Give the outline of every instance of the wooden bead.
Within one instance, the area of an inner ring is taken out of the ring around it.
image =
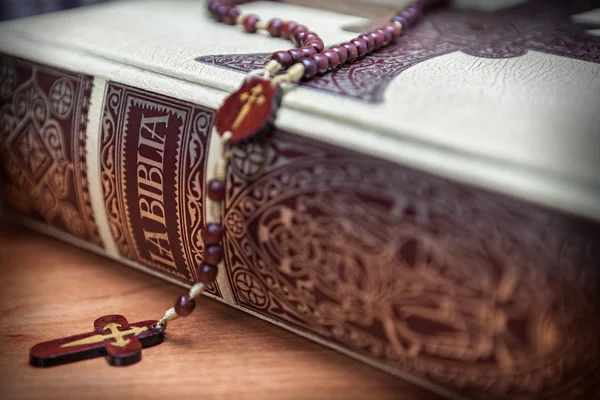
[[[314,39],[319,39],[319,37],[316,33],[312,32],[307,32],[305,36],[304,35],[304,40],[302,44],[302,45],[306,45],[307,42]]]
[[[358,58],[362,57],[367,54],[367,42],[360,38],[356,38],[351,41],[352,44],[356,46],[356,48],[358,51]]]
[[[225,186],[224,182],[217,180],[214,179],[209,181],[208,186],[207,195],[208,193],[208,198],[215,201],[222,201],[225,195]]]
[[[303,78],[304,80],[308,80],[312,78],[317,74],[318,70],[317,62],[314,59],[310,58],[304,58],[300,61],[304,66],[305,68]]]
[[[207,224],[202,228],[201,233],[201,237],[204,244],[207,245],[220,244],[223,239],[224,235],[224,229],[221,225],[217,224]]]
[[[231,25],[235,25],[237,19],[241,14],[240,10],[238,8],[234,7],[228,11],[227,15],[223,18],[223,22],[226,24]]]
[[[281,32],[281,30],[282,20],[277,18],[269,21],[267,29],[270,35],[274,37],[279,37]]]
[[[208,264],[213,265],[218,265],[222,261],[223,257],[223,250],[222,246],[217,244],[218,245],[209,245],[204,248],[203,257],[203,261]]]
[[[194,311],[195,307],[195,300],[187,294],[182,294],[177,300],[174,306],[175,311],[179,316],[184,317],[190,315]]]
[[[312,47],[303,47],[300,49],[303,53],[304,57],[310,57],[314,54],[316,54],[316,50]]]
[[[374,31],[369,33],[369,37],[370,35],[374,40],[374,46],[375,50],[379,49],[383,47],[385,38],[384,39],[384,34],[377,31]]]
[[[339,65],[340,67],[346,63],[347,58],[348,58],[346,49],[344,47],[340,46],[335,46],[330,49],[336,52],[339,58]]]
[[[325,55],[319,53],[315,54],[311,57],[316,63],[317,65],[317,73],[319,74],[323,74],[327,71],[329,67],[329,63],[328,59]]]
[[[406,21],[408,25],[408,26],[412,26],[417,22],[418,22],[421,16],[419,10],[412,7],[409,7],[400,13],[400,17],[403,17]]]
[[[221,5],[220,3],[215,1],[216,2],[210,2],[208,6],[208,10],[210,14],[213,18],[217,19],[218,15],[217,10],[218,12],[218,8],[222,6]]]
[[[375,43],[373,38],[368,34],[364,34],[359,37],[363,40],[364,40],[367,45],[367,54],[371,53],[375,48]]]
[[[257,30],[256,25],[259,19],[255,16],[253,15],[249,15],[244,18],[243,23],[244,30],[249,33],[255,33]]]
[[[197,281],[205,284],[206,285],[213,283],[216,278],[218,271],[218,267],[216,266],[205,263],[201,263],[196,269],[196,277]]]
[[[292,58],[292,64],[296,63],[297,62],[301,59],[305,57],[303,51],[300,49],[293,48],[295,49],[293,49],[288,50],[288,52]]]
[[[304,26],[298,26],[294,31],[292,34],[291,39],[293,43],[297,46],[301,46],[303,43],[305,37],[308,32],[307,28]]]
[[[340,64],[340,60],[338,54],[334,50],[330,49],[327,49],[323,54],[327,57],[329,66],[327,70],[331,71],[338,68]]]
[[[400,35],[401,33],[401,29],[398,25],[393,22],[392,22],[385,25],[385,30],[389,32],[392,36],[392,40],[393,40],[397,39]]]
[[[293,63],[293,59],[289,52],[287,51],[278,51],[274,53],[273,53],[271,57],[271,59],[276,61],[280,63],[284,69],[286,69],[290,67]]]
[[[347,56],[347,62],[350,63],[354,62],[358,57],[358,50],[357,48],[354,44],[347,42],[341,44],[341,48],[342,47],[346,50]]]
[[[217,20],[221,22],[224,22],[225,19],[231,9],[231,7],[224,5],[219,6],[216,13],[217,17]]]
[[[283,38],[289,39],[291,37],[292,33],[298,26],[298,24],[292,21],[286,21],[282,23],[280,36]]]
[[[323,51],[324,49],[324,44],[322,40],[318,38],[317,39],[313,39],[306,43],[307,46],[311,46],[319,53]]]
[[[383,46],[385,46],[389,45],[392,41],[393,40],[391,32],[390,32],[383,27],[383,28],[376,29],[378,30],[376,31],[382,33],[383,36],[384,34],[384,42]]]

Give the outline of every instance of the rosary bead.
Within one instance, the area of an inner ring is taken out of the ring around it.
[[[346,49],[343,47],[338,45],[331,48],[331,50],[335,51],[337,54],[339,58],[339,66],[343,66],[346,62],[348,57]]]
[[[311,58],[316,62],[317,66],[317,73],[319,74],[323,74],[327,71],[329,67],[329,63],[328,59],[325,55],[318,53],[311,56]]]
[[[217,9],[216,14],[218,21],[223,22],[225,22],[225,19],[227,15],[231,9],[231,7],[224,5],[222,5]]]
[[[369,37],[370,35],[374,40],[374,49],[376,50],[381,48],[384,44],[385,38],[384,39],[384,34],[377,31],[374,31],[369,33]]]
[[[209,181],[207,193],[209,198],[210,199],[214,201],[222,201],[225,195],[225,183],[215,179]]]
[[[273,53],[271,57],[271,59],[276,61],[280,63],[284,69],[288,68],[293,64],[293,60],[291,55],[290,55],[288,51],[278,51],[274,53]]]
[[[280,36],[281,31],[282,21],[281,19],[273,19],[269,21],[267,29],[270,35],[274,37],[276,37]]]
[[[296,46],[301,46],[304,41],[305,36],[308,32],[307,28],[304,26],[298,26],[293,32],[291,37],[292,41]]]
[[[312,47],[303,47],[300,49],[303,53],[304,57],[310,57],[314,54],[316,54],[316,50]]]
[[[174,306],[175,311],[179,316],[184,317],[190,315],[194,311],[195,307],[195,300],[187,294],[182,294],[177,300]]]
[[[224,234],[224,229],[221,225],[217,224],[207,224],[202,228],[201,232],[201,236],[202,240],[205,245],[219,244],[223,240]]]
[[[400,17],[403,17],[406,21],[408,25],[409,26],[413,26],[419,20],[421,15],[420,14],[418,10],[412,7],[409,7],[400,13]]]
[[[224,17],[223,22],[230,25],[235,25],[237,18],[238,17],[239,17],[241,13],[239,9],[235,7],[231,8],[230,9],[226,16]]]
[[[216,266],[205,263],[201,263],[196,269],[196,277],[197,281],[205,284],[206,285],[213,283],[216,278],[218,271],[218,267]]]
[[[319,36],[315,33],[311,31],[312,32],[307,32],[302,43],[303,46],[307,44],[310,40],[315,39],[319,39]]]
[[[301,59],[305,57],[303,51],[300,49],[295,48],[288,50],[288,52],[291,55],[292,59],[292,64],[296,63],[297,62]]]
[[[208,264],[213,265],[218,265],[222,261],[223,257],[223,249],[221,245],[209,245],[204,248],[203,257],[203,261]]]
[[[338,54],[338,53],[331,49],[327,49],[323,54],[327,57],[329,66],[327,70],[331,71],[338,68],[340,65],[340,60]]]
[[[384,29],[389,32],[392,36],[392,40],[393,40],[397,39],[400,35],[402,30],[404,30],[404,25],[402,25],[402,29],[397,25],[393,22],[392,22],[385,25]],[[393,19],[395,20],[396,18],[400,18],[402,17],[397,17]]]
[[[244,30],[249,33],[255,33],[257,30],[256,25],[258,21],[258,17],[254,15],[249,15],[244,18],[243,23]]]
[[[216,2],[213,2],[209,3],[208,10],[211,16],[216,19],[217,17],[218,19],[218,14],[217,12],[219,7],[221,7],[221,5],[220,3],[215,1]]]
[[[303,59],[299,61],[304,65],[305,69],[304,71],[303,78],[304,80],[308,80],[312,78],[317,74],[318,70],[317,62],[314,59],[310,58],[303,58]]]
[[[359,37],[366,42],[367,46],[367,54],[371,53],[375,48],[375,43],[373,38],[368,34],[364,34]]]
[[[367,42],[360,38],[356,38],[351,41],[351,42],[354,46],[355,45],[358,51],[358,56],[359,58],[365,56],[367,53]]]
[[[346,42],[341,45],[346,51],[347,53],[347,62],[350,63],[354,62],[358,57],[358,51],[357,46],[352,43]]]
[[[392,33],[383,27],[376,30],[379,32],[383,35],[384,35],[384,42],[383,46],[387,46],[388,45],[392,42],[393,38],[392,37]]]
[[[289,39],[291,36],[293,31],[297,28],[298,24],[292,21],[286,21],[282,23],[281,30],[281,37],[284,38]]]
[[[323,41],[319,38],[318,38],[310,40],[306,44],[307,46],[311,46],[319,53],[323,51],[324,49],[324,45]]]

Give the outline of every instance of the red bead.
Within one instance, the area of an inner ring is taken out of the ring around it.
[[[224,234],[224,229],[221,225],[217,224],[207,224],[202,228],[201,232],[201,236],[202,240],[205,245],[218,244],[223,240]]]
[[[408,24],[408,26],[412,26],[417,23],[421,16],[420,11],[412,7],[409,7],[400,13],[400,17],[404,18]]]
[[[304,57],[310,57],[314,54],[316,54],[316,50],[312,47],[303,47],[300,49],[303,53]]]
[[[217,15],[218,8],[222,5],[218,2],[214,1],[215,2],[210,2],[208,6],[208,10],[211,16],[216,19],[218,17],[218,13]]]
[[[375,48],[375,43],[373,38],[368,34],[364,34],[359,37],[366,42],[367,46],[367,54],[371,53]]]
[[[237,16],[238,18],[241,14],[241,13],[239,9],[235,7],[234,7],[229,10],[229,11],[225,17],[224,17],[223,21],[225,24],[234,25],[236,24]]]
[[[249,33],[255,33],[257,30],[256,25],[259,19],[255,16],[253,15],[249,15],[244,18],[243,25],[245,31]]]
[[[391,32],[385,29],[385,27],[383,28],[377,29],[377,32],[379,32],[383,34],[384,36],[384,45],[382,46],[386,46],[389,45],[392,41],[392,36]]]
[[[267,29],[270,35],[274,37],[276,37],[280,36],[281,30],[282,20],[280,19],[273,19],[269,21]]]
[[[285,51],[278,51],[274,53],[273,53],[271,57],[271,59],[276,61],[280,63],[284,69],[286,69],[290,67],[293,63],[293,59],[289,52]]]
[[[301,45],[308,30],[305,26],[300,25],[293,31],[290,38],[291,38],[292,42],[293,43],[297,46]]]
[[[346,49],[344,47],[340,46],[335,46],[330,49],[334,51],[338,54],[339,60],[339,66],[341,66],[345,64],[347,59],[348,58]]]
[[[329,70],[330,71],[335,69],[339,67],[340,63],[338,53],[331,49],[327,49],[323,54],[327,57],[329,65],[328,71]]]
[[[323,74],[327,71],[329,67],[329,63],[328,59],[325,55],[318,53],[319,54],[314,54],[311,58],[316,62],[317,66],[317,73],[319,74]]]
[[[379,49],[383,47],[385,38],[384,39],[384,34],[377,31],[374,31],[369,33],[369,37],[370,35],[374,40],[374,44],[375,50]]]
[[[311,46],[319,53],[323,51],[324,49],[324,44],[322,40],[318,38],[317,39],[313,39],[307,42],[306,44],[307,46]]]
[[[225,186],[224,182],[215,179],[211,180],[210,180],[208,184],[208,188],[207,192],[209,199],[216,201],[222,201],[225,195]]]
[[[195,308],[195,300],[191,298],[188,294],[182,294],[177,300],[174,306],[175,311],[179,316],[183,317],[187,316],[192,313]]]
[[[358,57],[358,50],[357,48],[354,44],[346,42],[341,44],[342,47],[346,50],[347,54],[347,63],[351,63],[355,61]]]
[[[386,24],[384,28],[387,31],[392,35],[392,40],[393,40],[397,39],[400,35],[401,33],[401,29],[393,22]]]
[[[318,70],[317,62],[314,59],[310,58],[305,58],[300,61],[300,62],[304,65],[305,69],[303,76],[303,80],[308,80],[312,78],[317,74]]]
[[[202,263],[196,269],[196,278],[198,282],[201,282],[207,285],[213,283],[216,278],[218,271],[218,267],[210,264]]]
[[[288,52],[291,56],[293,61],[292,64],[295,63],[301,59],[304,58],[304,54],[302,50],[294,48],[295,49],[292,49],[288,50]]]
[[[225,5],[221,5],[217,10],[216,14],[217,16],[217,20],[221,22],[224,22],[225,19],[231,9],[231,7]]]
[[[298,24],[292,21],[286,21],[282,23],[280,36],[287,39],[291,37],[293,31],[297,28]]]
[[[358,51],[358,57],[362,57],[367,54],[367,42],[364,40],[360,38],[356,38],[351,41],[351,42],[354,46],[355,45]]]
[[[221,245],[209,245],[204,248],[203,257],[203,261],[208,264],[213,265],[218,265],[222,261],[223,257],[223,249]]]
[[[307,42],[313,39],[319,39],[319,37],[316,33],[312,32],[307,32],[304,38],[302,45],[306,45]]]

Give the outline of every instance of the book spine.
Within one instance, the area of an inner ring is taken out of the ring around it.
[[[453,398],[503,398],[568,399],[585,398],[599,388],[600,346],[599,336],[600,228],[597,223],[464,185],[277,128],[268,138],[235,148],[229,168],[223,222],[226,227],[225,255],[217,281],[208,294],[233,306]],[[215,109],[152,91],[6,56],[0,56],[0,119],[3,196],[13,214],[29,225],[185,287],[194,283],[194,267],[202,261],[201,229],[205,220],[205,181],[220,150],[211,132]]]

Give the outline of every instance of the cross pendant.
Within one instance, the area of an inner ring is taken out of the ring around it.
[[[37,367],[47,367],[89,359],[101,356],[105,356],[109,364],[115,366],[124,366],[136,363],[141,360],[141,348],[160,344],[164,339],[165,332],[164,328],[155,326],[157,321],[145,321],[129,324],[126,318],[120,315],[109,315],[98,318],[94,323],[94,331],[82,334],[40,343],[30,348],[30,365]]]

